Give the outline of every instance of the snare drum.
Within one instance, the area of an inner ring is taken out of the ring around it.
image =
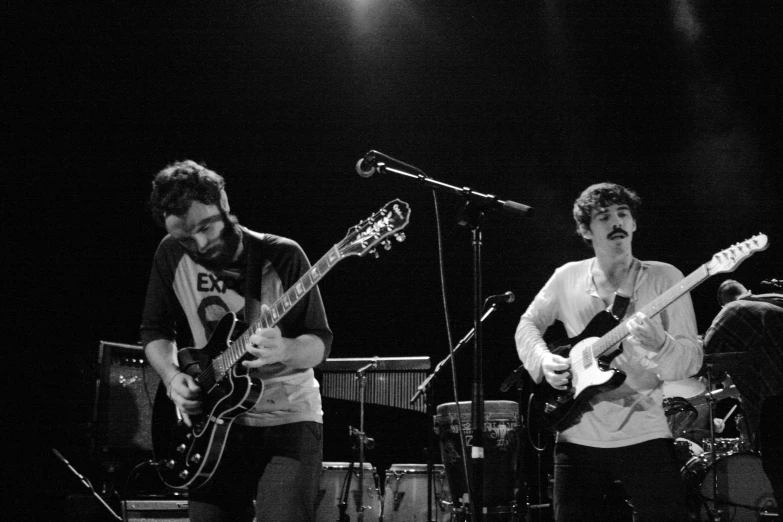
[[[316,508],[316,521],[321,522],[336,522],[340,516],[339,506],[343,501],[344,490],[350,477],[349,494],[346,505],[346,512],[350,520],[357,520],[357,514],[359,510],[359,466],[355,464],[351,474],[348,473],[349,463],[345,462],[323,462]],[[380,520],[381,502],[377,484],[378,478],[375,468],[369,463],[365,461],[363,469],[363,478],[364,486],[361,505],[364,505],[364,521],[376,522]]]
[[[678,438],[674,440],[675,449],[675,453],[680,463],[685,464],[691,460],[691,459],[704,453],[704,449],[693,441],[685,438]]]
[[[427,464],[394,464],[386,471],[385,491],[383,509],[383,520],[390,522],[428,521]],[[451,500],[445,473],[445,465],[438,464],[433,467],[432,520],[438,522],[451,520]]]
[[[707,510],[721,509],[726,516],[725,520],[736,522],[757,522],[761,510],[774,510],[776,504],[770,483],[762,468],[760,457],[748,451],[718,456],[716,461],[712,453],[704,453],[690,460],[680,473],[688,488],[689,502],[695,520],[709,520]],[[717,496],[713,495],[714,477],[717,470]]]
[[[515,510],[515,481],[519,444],[517,427],[521,424],[518,411],[518,403],[511,401],[486,401],[484,409],[484,451],[483,504],[487,514],[513,514]],[[445,466],[446,476],[454,505],[458,507],[462,507],[462,497],[467,491],[463,470],[463,456],[459,436],[459,427],[462,426],[467,452],[471,451],[472,426],[471,417],[471,401],[459,402],[459,411],[455,402],[438,405],[435,420],[435,429],[439,436],[442,461]]]
[[[709,437],[704,439],[703,443],[706,451],[715,453],[721,455],[741,452],[751,450],[750,444],[740,438],[715,438],[715,448],[713,448],[711,439]]]

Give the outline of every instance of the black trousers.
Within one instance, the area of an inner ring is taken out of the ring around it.
[[[617,517],[608,502],[611,497],[616,497],[619,487],[633,510],[633,521],[638,522],[669,521],[687,521],[689,517],[687,508],[684,483],[679,472],[679,466],[672,439],[656,439],[626,447],[606,449],[590,447],[569,443],[558,443],[555,448],[554,476],[554,513],[556,522],[570,522],[603,521]]]
[[[201,488],[189,492],[189,515],[191,522],[251,522],[255,516],[257,522],[307,522],[315,520],[315,509],[322,466],[322,425],[314,422],[301,422],[265,428],[254,428],[242,426],[232,426],[221,461],[211,480]],[[252,505],[255,499],[255,513]]]
[[[771,484],[779,512],[783,507],[783,395],[767,397],[762,405],[759,429],[759,447],[761,455],[762,466]]]

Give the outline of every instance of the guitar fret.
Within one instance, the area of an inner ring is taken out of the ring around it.
[[[342,257],[338,248],[336,244],[322,259],[328,266],[327,270],[333,266],[338,262],[339,262]]]

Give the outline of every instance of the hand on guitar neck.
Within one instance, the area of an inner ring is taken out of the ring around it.
[[[625,322],[629,333],[627,340],[631,343],[636,343],[645,349],[655,352],[659,352],[663,347],[667,339],[667,335],[660,323],[649,318],[644,313],[638,312]]]

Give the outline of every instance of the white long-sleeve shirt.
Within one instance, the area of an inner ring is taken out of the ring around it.
[[[610,365],[626,372],[627,378],[619,387],[599,394],[590,401],[579,422],[558,434],[558,441],[569,442],[600,448],[621,447],[654,439],[672,437],[663,408],[662,382],[687,378],[697,373],[702,364],[703,354],[697,335],[695,315],[690,295],[686,293],[653,318],[668,334],[660,352],[648,351],[627,337],[623,342],[624,351]],[[594,316],[606,308],[598,293],[591,275],[595,258],[585,260],[568,263],[558,268],[521,317],[515,336],[519,358],[535,381],[540,382],[543,377],[541,364],[543,356],[549,351],[542,335],[557,319],[562,322],[569,338],[579,335]],[[626,315],[626,319],[640,310],[648,303],[683,279],[683,274],[670,264],[642,260]]]

